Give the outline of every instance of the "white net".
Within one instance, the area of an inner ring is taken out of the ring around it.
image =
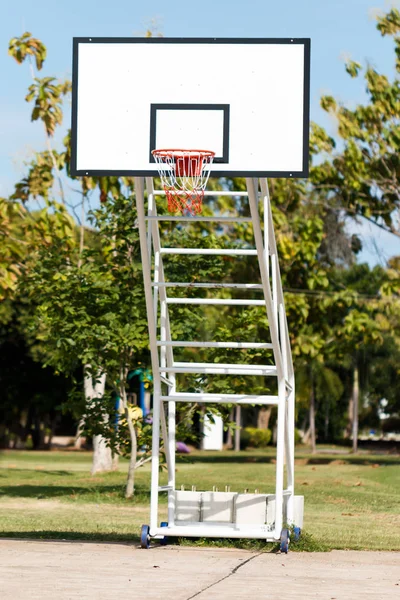
[[[211,151],[199,150],[190,150],[169,149],[165,150],[157,150],[151,151],[157,164],[163,188],[165,190],[168,203],[168,209],[170,213],[183,213],[197,214],[201,213],[202,207],[202,202],[210,173],[209,167],[212,163],[215,153]]]

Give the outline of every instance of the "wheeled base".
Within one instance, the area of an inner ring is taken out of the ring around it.
[[[283,528],[279,538],[273,537],[271,534],[266,537],[266,532],[262,533],[254,528],[250,535],[245,535],[245,531],[239,531],[233,527],[224,530],[223,535],[216,535],[216,528],[215,526],[204,529],[200,524],[190,526],[178,527],[168,527],[167,523],[163,522],[156,530],[152,536],[150,533],[150,527],[147,525],[143,525],[141,531],[140,541],[142,549],[149,549],[151,539],[160,540],[162,546],[168,544],[168,536],[173,537],[201,537],[238,538],[265,539],[266,542],[280,542],[280,551],[288,554],[291,535],[296,542],[300,537],[301,533],[300,527],[294,527],[291,533],[288,528]],[[184,529],[183,535],[179,532]]]
[[[280,543],[280,550],[285,553],[289,550],[290,537],[298,540],[303,522],[304,500],[303,496],[285,494],[279,521],[284,524],[290,522],[294,526],[289,529],[276,524],[276,494],[224,492],[168,490],[168,506],[173,505],[175,519],[168,523],[164,522],[158,527],[143,525],[141,536],[141,548],[148,548],[150,539],[161,540],[161,544],[166,544],[168,538],[178,537],[195,538],[246,539],[255,539],[273,543]],[[290,499],[293,511],[293,520],[288,519],[288,505]]]

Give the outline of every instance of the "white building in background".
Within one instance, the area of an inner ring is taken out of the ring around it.
[[[214,422],[211,421],[209,417],[205,416],[204,418],[203,435],[203,439],[202,446],[203,450],[219,450],[219,451],[223,449],[223,421],[221,416],[214,416],[213,418]]]

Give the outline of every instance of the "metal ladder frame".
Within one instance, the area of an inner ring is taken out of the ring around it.
[[[157,215],[155,198],[166,193],[161,190],[154,190],[153,178],[135,177],[135,188],[137,212],[154,384],[153,402],[150,533],[153,538],[168,536],[248,538],[278,541],[282,531],[285,496],[287,524],[294,524],[294,407],[295,387],[293,366],[290,345],[267,179],[246,179],[247,192],[205,191],[206,195],[248,196],[251,217],[197,217]],[[264,526],[223,526],[211,523],[184,525],[175,524],[175,438],[176,402],[209,402],[239,404],[277,405],[278,409],[275,502],[275,523],[272,531]],[[261,284],[191,284],[189,287],[262,289],[264,300],[172,298],[167,296],[167,289],[173,285],[164,280],[163,255],[168,253],[182,254],[257,255],[261,277]],[[175,303],[241,305],[265,305],[272,343],[208,342],[172,342],[168,306]],[[240,249],[225,250],[221,249],[165,248],[161,246],[158,224],[161,221],[252,222],[256,247],[252,250]],[[278,395],[182,393],[176,391],[176,373],[199,373],[276,375],[278,382]],[[275,365],[240,365],[174,362],[173,347],[268,348],[273,350]],[[159,487],[160,424],[164,442],[168,471],[168,485]],[[168,527],[158,527],[158,495],[160,491],[168,491]],[[263,202],[264,233],[262,232],[258,202]],[[160,304],[160,337],[158,340],[157,319]],[[148,211],[145,215],[145,184],[147,189]],[[284,490],[284,467],[286,463],[287,486]],[[162,383],[168,387],[168,394],[162,395]],[[150,280],[154,255],[154,281]],[[168,416],[165,418],[164,403],[168,404]]]

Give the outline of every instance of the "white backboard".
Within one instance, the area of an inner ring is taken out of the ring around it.
[[[213,150],[216,154],[211,171],[211,176],[306,177],[308,172],[310,39],[257,39],[117,38],[74,38],[73,62],[72,151],[71,171],[73,175],[148,175],[157,175],[157,168],[150,153],[153,149],[172,148]]]

